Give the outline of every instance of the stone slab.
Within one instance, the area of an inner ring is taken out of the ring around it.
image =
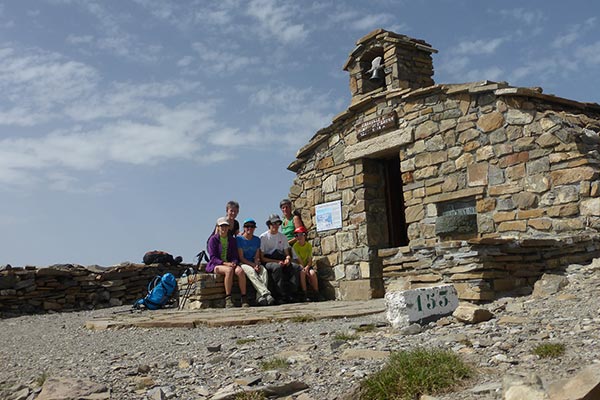
[[[409,325],[410,323],[420,321],[432,316],[439,316],[451,314],[457,308],[459,304],[457,291],[453,285],[441,285],[439,286],[429,287],[386,293],[385,298],[387,319],[394,328],[401,328]]]
[[[385,312],[385,299],[376,299],[363,301],[333,301],[289,304],[276,306],[226,309],[176,310],[170,309],[151,311],[116,312],[112,316],[92,319],[86,322],[85,327],[92,330],[103,330],[115,328],[143,327],[148,328],[191,328],[205,326],[235,326],[248,325],[306,318],[323,319],[349,318]]]

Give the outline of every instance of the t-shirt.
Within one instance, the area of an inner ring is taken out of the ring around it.
[[[221,260],[226,261],[227,259],[228,241],[228,237],[223,237],[219,236],[219,237],[221,244],[222,249],[221,252]]]
[[[237,235],[236,238],[238,249],[241,249],[244,257],[251,262],[255,262],[255,257],[257,249],[259,249],[261,245],[261,239],[254,235],[251,239],[247,239],[241,235]]]
[[[312,257],[312,246],[309,242],[305,242],[303,246],[300,245],[298,241],[293,245],[294,257],[295,259],[299,259],[301,262],[302,266],[306,266],[310,257]]]
[[[260,248],[263,254],[270,254],[277,250],[284,252],[289,246],[288,241],[285,235],[280,232],[278,232],[274,235],[267,231],[260,235],[260,242],[261,240]]]
[[[293,220],[293,215],[290,219],[286,219],[284,215],[283,218],[283,222],[281,226],[281,232],[286,236],[288,240],[290,240],[294,238],[294,232],[295,228]]]
[[[238,221],[236,220],[238,219],[234,219],[234,223],[232,228],[231,226],[228,230],[228,234],[233,237],[235,237],[239,231],[240,230],[240,226]]]

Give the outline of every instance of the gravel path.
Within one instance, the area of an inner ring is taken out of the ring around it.
[[[83,327],[86,320],[129,308],[125,307],[93,311],[29,316],[0,320],[2,343],[0,353],[0,399],[13,399],[18,391],[29,391],[23,399],[34,399],[39,390],[35,385],[46,377],[84,378],[110,387],[112,399],[134,399],[157,398],[155,387],[161,387],[165,398],[186,399],[208,398],[219,389],[231,384],[237,379],[261,378],[261,384],[281,384],[292,381],[305,382],[309,388],[297,395],[301,399],[339,399],[367,375],[382,367],[386,352],[413,348],[417,346],[448,348],[457,352],[478,371],[478,376],[461,391],[438,397],[444,400],[501,400],[501,378],[509,371],[536,372],[546,382],[572,375],[584,366],[600,362],[600,263],[595,263],[586,267],[572,266],[566,271],[569,283],[559,294],[545,300],[529,296],[500,299],[486,306],[496,316],[490,321],[474,325],[465,325],[449,317],[421,328],[413,326],[405,331],[394,330],[387,326],[380,326],[368,332],[356,331],[358,326],[385,322],[385,314],[380,314],[350,319],[276,323],[241,327],[181,329],[148,329],[136,328],[100,331],[91,331]],[[568,351],[559,359],[542,359],[531,354],[532,347],[547,341],[564,343]],[[282,357],[290,363],[290,368],[264,371],[260,363]],[[350,340],[340,340],[341,334],[357,337]]]

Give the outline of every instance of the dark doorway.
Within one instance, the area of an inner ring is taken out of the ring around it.
[[[382,160],[385,172],[385,184],[386,202],[389,239],[389,243],[390,247],[408,246],[408,240],[403,193],[400,163],[400,159],[396,157],[388,159]]]

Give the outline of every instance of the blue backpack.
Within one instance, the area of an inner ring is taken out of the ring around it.
[[[167,273],[162,276],[157,276],[148,284],[148,293],[145,298],[137,300],[132,307],[139,308],[142,306],[150,310],[156,310],[164,306],[168,301],[174,292],[177,285],[175,276],[171,273]]]

